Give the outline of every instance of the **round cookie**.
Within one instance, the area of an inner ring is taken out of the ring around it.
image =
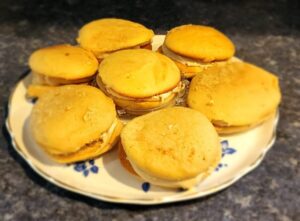
[[[140,24],[130,21],[122,19],[112,18],[106,18],[102,19],[96,20],[85,25],[80,29],[79,34],[77,41],[80,45],[82,47],[93,52],[98,58],[103,58],[104,54],[123,49],[130,48],[138,46],[142,46],[151,43],[151,40],[154,35],[153,31]]]
[[[191,83],[187,99],[188,106],[199,111],[208,117],[214,125],[218,128],[220,132],[227,133],[242,131],[265,120],[265,119],[274,114],[280,102],[281,96],[277,77],[266,71],[249,63],[239,62],[234,62],[221,66],[215,66],[201,73],[194,77]]]
[[[124,50],[114,53],[103,60],[99,67],[99,76],[106,87],[113,89],[116,92],[122,95],[135,98],[144,98],[149,97],[166,92],[177,86],[180,81],[180,74],[178,69],[172,61],[164,55],[144,49],[132,49],[130,50]]]
[[[119,134],[121,129],[121,124],[116,116],[115,106],[112,100],[104,95],[99,89],[90,86],[82,85],[68,85],[56,88],[41,96],[33,108],[30,118],[30,126],[33,137],[38,144],[58,162],[70,162],[79,161],[95,157],[109,150],[112,146]]]
[[[178,94],[182,91],[184,86],[181,82],[180,74],[179,70],[172,60],[161,54],[145,49],[129,49],[116,52],[105,58],[101,63],[99,67],[99,72],[97,78],[97,84],[104,92],[114,100],[116,104],[124,109],[128,112],[139,115],[139,114],[151,111],[173,105]]]
[[[194,110],[182,107],[173,107],[153,112],[136,118],[129,122],[124,128],[121,134],[121,142],[127,157],[132,167],[137,174],[148,182],[161,186],[191,188],[213,171],[220,160],[221,156],[221,149],[218,136],[213,126],[205,116]]]
[[[29,61],[29,65],[32,71],[40,75],[47,77],[56,78],[56,80],[77,80],[91,77],[95,74],[98,68],[98,62],[95,56],[90,52],[79,47],[66,44],[61,45],[57,45],[44,48],[40,49],[36,51],[30,56]]]
[[[220,61],[225,60],[230,58],[234,55],[235,49],[234,45],[229,38],[219,31],[211,27],[198,25],[191,25],[184,25],[174,28],[167,33],[164,44],[170,50],[180,55],[192,58],[206,63],[214,61]]]

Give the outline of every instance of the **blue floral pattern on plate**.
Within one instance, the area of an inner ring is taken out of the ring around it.
[[[143,182],[141,186],[144,192],[148,192],[151,186],[150,183],[146,182],[144,182],[144,184]]]
[[[38,98],[34,97],[36,98],[32,98],[28,99],[29,102],[33,104],[35,104],[37,102]]]
[[[95,162],[94,160],[90,160],[88,161],[75,163],[74,166],[74,170],[77,172],[81,173],[86,177],[91,173],[97,174],[99,170],[98,166],[94,164],[96,163]]]
[[[88,177],[88,175],[92,173],[97,174],[99,171],[99,169],[97,165],[95,165],[95,161],[94,160],[90,160],[88,161],[84,161],[73,164],[74,167],[73,167],[76,172],[82,173],[84,177]],[[235,153],[236,153],[236,149],[232,147],[229,146],[229,144],[228,140],[223,140],[222,142],[221,140],[222,152],[222,158],[226,155],[231,155]],[[144,182],[141,184],[141,188],[145,193],[149,191],[151,187],[151,184],[148,182]],[[225,163],[219,163],[215,170],[215,171],[219,171],[221,168],[229,166]]]
[[[234,148],[229,146],[229,144],[228,140],[223,140],[222,142],[221,140],[222,152],[222,157],[223,159],[225,155],[230,155],[235,154],[237,150]],[[221,163],[223,162],[219,163],[215,169],[215,171],[219,171],[220,169],[229,166],[225,163]]]
[[[222,158],[226,155],[230,155],[235,153],[236,151],[236,149],[232,147],[229,147],[229,143],[228,140],[223,140],[222,142],[221,140],[222,152]]]

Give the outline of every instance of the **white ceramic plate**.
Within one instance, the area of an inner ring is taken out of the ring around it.
[[[34,104],[25,98],[26,90],[26,85],[30,80],[30,75],[19,82],[11,95],[8,108],[9,112],[6,121],[6,125],[12,139],[12,145],[15,149],[36,172],[50,182],[67,190],[82,194],[100,200],[119,203],[138,204],[159,204],[182,201],[202,197],[217,192],[229,186],[258,166],[263,159],[266,153],[271,147],[275,140],[276,125],[279,117],[277,116],[246,132],[230,136],[222,137],[222,144],[223,154],[222,161],[213,173],[196,187],[185,191],[162,188],[146,183],[137,177],[130,174],[121,166],[117,157],[116,149],[111,151],[98,159],[78,164],[64,165],[58,164],[52,161],[38,146],[33,140],[29,131],[28,124],[28,119],[32,108]],[[164,36],[155,36],[154,41],[154,50],[162,43]]]

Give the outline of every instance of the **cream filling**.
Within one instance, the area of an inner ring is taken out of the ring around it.
[[[179,82],[177,86],[171,90],[167,92],[149,97],[145,98],[135,98],[124,96],[116,92],[112,89],[109,87],[105,86],[99,77],[97,77],[97,82],[100,88],[108,93],[108,95],[111,95],[116,98],[124,100],[135,101],[147,102],[152,101],[162,101],[166,100],[174,94],[181,92],[185,87],[185,85],[181,82]]]
[[[199,66],[197,67],[210,65],[214,62],[206,63],[202,62],[191,58],[185,57],[175,53],[170,50],[164,45],[162,45],[162,50],[164,54],[170,58],[187,66]]]
[[[172,188],[181,188],[188,189],[193,187],[198,183],[203,180],[206,176],[212,172],[215,168],[211,167],[209,169],[207,172],[202,173],[195,177],[179,181],[166,180],[154,177],[149,175],[137,167],[131,160],[127,158],[129,161],[135,172],[143,179],[149,182],[150,183],[160,186],[162,186]]]
[[[101,146],[102,147],[104,147],[108,145],[111,140],[112,135],[114,131],[119,123],[119,120],[116,118],[113,122],[109,129],[108,128],[107,132],[105,132],[100,135],[100,140],[101,138],[103,142]]]
[[[71,80],[61,78],[53,77],[48,76],[34,72],[32,72],[32,84],[36,85],[40,85],[55,86],[67,84],[72,84],[85,83],[93,79],[93,76],[79,79],[75,79]]]
[[[167,92],[162,94],[156,95],[151,97],[151,99],[156,100],[162,101],[162,102],[171,96],[171,95],[179,93],[185,88],[185,85],[180,81],[178,85],[170,91]]]
[[[170,50],[164,45],[162,45],[162,50],[164,54],[173,60],[174,60],[187,66],[191,67],[195,67],[195,66],[199,67],[203,67],[207,68],[217,63],[220,64],[226,64],[226,62],[242,62],[242,60],[236,57],[232,57],[227,60],[221,61],[216,61],[208,63],[201,62],[201,61],[186,57],[180,55],[175,53]]]

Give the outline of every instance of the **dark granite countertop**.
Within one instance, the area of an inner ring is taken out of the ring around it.
[[[3,126],[0,141],[0,220],[126,220],[220,220],[224,221],[243,220],[255,220],[270,221],[274,220],[291,221],[300,220],[300,104],[300,7],[297,0],[265,1],[228,1],[222,4],[219,0],[201,2],[195,1],[177,1],[171,2],[155,0],[151,1],[129,1],[107,0],[100,2],[95,1],[91,2],[78,0],[52,1],[16,1],[0,0],[0,75],[1,123],[4,124],[5,105],[11,89],[21,75],[27,68],[28,57],[33,50],[48,45],[69,42],[73,43],[79,27],[91,20],[102,17],[122,17],[140,22],[162,34],[170,28],[180,24],[196,23],[214,26],[227,34],[236,44],[237,56],[279,75],[283,98],[280,110],[280,122],[278,128],[276,143],[258,168],[225,190],[205,198],[184,202],[159,206],[150,206],[146,207],[112,204],[95,200],[66,191],[51,184],[40,177],[18,156],[9,143],[7,132]]]

